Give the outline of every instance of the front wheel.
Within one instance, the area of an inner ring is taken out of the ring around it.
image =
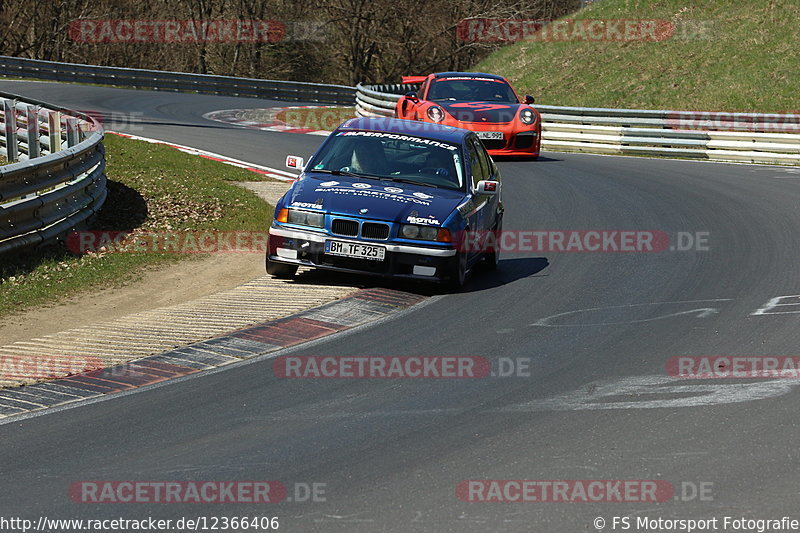
[[[448,289],[456,291],[462,289],[465,283],[467,274],[467,254],[463,246],[459,246],[454,262],[449,274],[449,278],[446,284]]]
[[[288,264],[271,261],[267,255],[266,260],[266,269],[267,273],[276,278],[283,279],[288,279],[293,277],[298,269],[297,265]]]
[[[483,263],[485,268],[490,271],[494,271],[498,268],[499,260],[499,253],[500,239],[502,232],[502,220],[500,220],[494,230],[495,236],[493,247],[490,251],[485,252],[483,259]]]

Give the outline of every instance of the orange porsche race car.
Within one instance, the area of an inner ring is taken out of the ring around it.
[[[526,156],[534,158],[539,157],[541,141],[541,116],[531,105],[535,101],[529,94],[521,101],[506,79],[501,76],[483,73],[461,72],[444,72],[421,76],[403,76],[403,83],[422,83],[418,92],[410,92],[400,98],[395,107],[395,116],[402,119],[424,121],[464,128],[475,132],[492,156]]]

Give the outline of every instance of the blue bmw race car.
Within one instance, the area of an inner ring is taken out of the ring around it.
[[[287,156],[287,166],[302,170],[300,177],[277,203],[269,234],[266,262],[267,273],[277,277],[292,277],[299,266],[443,282],[458,288],[463,284],[467,273],[481,260],[493,269],[497,264],[497,251],[471,248],[463,244],[469,232],[501,231],[503,213],[499,171],[476,134],[467,130],[443,125],[384,118],[356,118],[344,122],[326,140],[306,164],[297,156]]]

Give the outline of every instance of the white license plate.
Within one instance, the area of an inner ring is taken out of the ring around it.
[[[365,244],[328,240],[327,240],[325,242],[325,253],[331,255],[381,261],[385,260],[386,247]]]
[[[479,139],[496,140],[503,140],[503,133],[498,131],[478,131],[476,133]]]

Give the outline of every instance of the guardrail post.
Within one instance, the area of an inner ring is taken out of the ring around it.
[[[84,225],[103,205],[107,196],[104,151],[102,147],[102,127],[87,136],[83,129],[85,124],[98,125],[86,115],[65,110],[56,113],[56,108],[43,102],[0,92],[0,115],[5,114],[5,123],[0,128],[0,145],[7,136],[9,143],[9,161],[19,160],[20,151],[29,155],[27,163],[0,167],[0,174],[4,179],[0,179],[0,209],[3,219],[0,224],[0,257],[21,250],[62,239],[75,228]],[[41,158],[48,146],[42,146],[44,128],[49,128],[48,143],[55,153]],[[64,150],[61,144],[65,131],[70,149]],[[30,147],[25,149],[26,132]],[[46,112],[47,122],[43,121]]]
[[[17,134],[16,111],[16,100],[6,100],[3,101],[4,109],[5,135],[7,157],[6,158],[9,162],[13,163],[18,161],[18,141]]]
[[[41,156],[40,143],[40,134],[38,116],[39,108],[35,105],[28,105],[26,108],[27,130],[28,142],[28,158],[31,159]]]
[[[72,147],[79,144],[79,130],[78,119],[70,117],[66,119],[66,125],[67,143],[68,147]]]
[[[49,142],[49,147],[50,153],[60,152],[62,143],[61,126],[61,114],[57,111],[49,111],[48,116]]]

